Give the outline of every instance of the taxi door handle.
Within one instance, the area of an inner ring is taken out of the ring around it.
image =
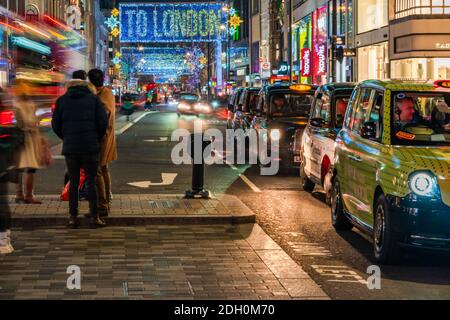
[[[362,162],[362,159],[358,156],[348,155],[348,158],[353,161],[360,162]]]

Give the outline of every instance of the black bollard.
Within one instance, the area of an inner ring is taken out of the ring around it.
[[[203,151],[212,143],[209,141],[203,141],[203,134],[191,134],[191,144],[190,151],[191,151],[190,155],[193,161],[192,184],[192,190],[186,191],[185,196],[186,199],[196,199],[194,198],[211,199],[211,193],[204,189],[204,164]],[[201,149],[202,155],[200,163],[195,163],[195,140],[196,135],[199,141],[201,137],[202,148]]]

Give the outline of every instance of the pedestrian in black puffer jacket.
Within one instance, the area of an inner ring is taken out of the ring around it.
[[[69,228],[75,228],[79,226],[78,218],[78,213],[80,169],[84,169],[86,176],[86,186],[89,195],[90,221],[92,227],[101,227],[105,226],[105,222],[98,217],[97,204],[97,193],[95,183],[99,162],[100,143],[106,132],[108,123],[105,109],[100,100],[88,87],[88,82],[74,82],[68,89],[67,93],[62,96],[57,100],[52,122],[53,131],[63,140],[63,146],[62,153],[65,157],[70,180],[69,203],[70,211]]]

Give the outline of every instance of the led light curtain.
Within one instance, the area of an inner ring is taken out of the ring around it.
[[[219,3],[180,3],[176,4],[170,3],[131,3],[133,4],[122,3],[120,6],[120,15],[121,29],[120,42],[125,43],[136,42],[140,43],[159,42],[212,42],[218,40],[226,40],[227,34],[222,26],[227,24],[227,15],[222,11],[223,4]]]
[[[142,51],[136,48],[124,47],[121,50],[122,59],[127,65],[127,61],[136,68],[137,73],[145,75],[169,75],[170,77],[188,73],[189,71],[184,61],[186,53],[186,49],[182,48],[149,47],[147,47]]]

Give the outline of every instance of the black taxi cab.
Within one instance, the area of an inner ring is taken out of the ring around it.
[[[282,83],[278,83],[273,85],[265,87],[260,91],[256,115],[253,119],[252,126],[265,141],[270,145],[271,141],[276,140],[279,142],[279,159],[273,159],[279,161],[280,168],[289,168],[287,169],[299,168],[300,162],[299,150],[295,149],[295,140],[300,141],[297,135],[303,131],[307,124],[311,107],[314,100],[314,96],[317,86],[299,84],[293,85]]]

